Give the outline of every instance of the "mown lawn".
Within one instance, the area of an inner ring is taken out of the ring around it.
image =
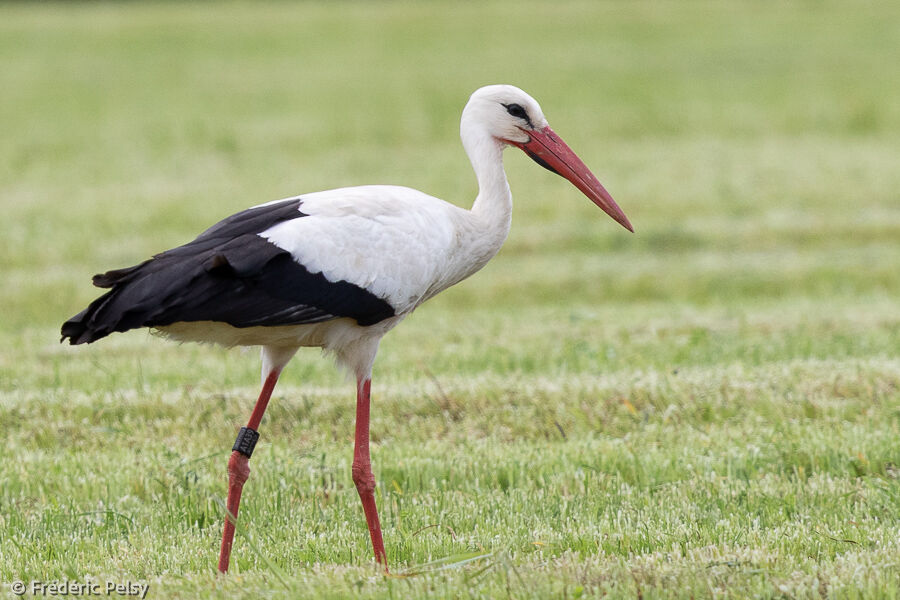
[[[273,3],[7,4],[0,6],[0,428],[0,585],[10,598],[12,581],[149,582],[149,598],[668,597],[896,598],[900,596],[900,93],[900,3],[484,2],[461,5],[388,3]],[[636,226],[631,236],[565,183],[511,150],[506,163],[517,207],[510,240],[486,270],[430,302],[384,339],[374,378],[373,456],[387,549],[395,576],[385,579],[373,563],[359,500],[351,480],[354,387],[314,351],[302,352],[288,368],[267,414],[244,497],[231,574],[216,577],[227,454],[256,397],[259,367],[256,352],[167,343],[142,331],[116,335],[90,347],[60,346],[58,326],[93,298],[92,273],[132,264],[190,238],[218,219],[251,205],[301,192],[362,183],[402,183],[467,206],[477,190],[457,135],[459,112],[473,89],[497,81],[518,84],[539,99],[553,126],[597,173]]]

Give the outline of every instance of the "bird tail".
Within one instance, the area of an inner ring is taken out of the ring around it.
[[[142,325],[133,319],[128,319],[126,312],[118,308],[116,300],[122,286],[130,281],[146,263],[139,265],[95,275],[92,281],[95,286],[103,288],[111,288],[110,291],[96,299],[85,309],[65,322],[61,328],[61,342],[68,340],[71,345],[91,343],[106,336],[115,331],[125,331]]]

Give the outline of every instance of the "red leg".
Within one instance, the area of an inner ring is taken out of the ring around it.
[[[376,561],[384,566],[386,573],[388,569],[381,530],[374,497],[375,479],[371,469],[369,450],[369,417],[371,380],[366,379],[358,381],[354,457],[352,465],[352,476],[357,488],[363,507],[371,539]]]
[[[218,566],[219,572],[224,573],[228,570],[235,529],[233,518],[237,519],[242,489],[250,474],[249,463],[250,454],[255,444],[256,433],[280,373],[279,371],[273,371],[267,376],[253,411],[245,429],[252,430],[253,439],[248,451],[245,447],[244,452],[234,449],[228,463],[229,484],[226,506],[230,515],[226,515],[226,520],[223,531]],[[240,445],[240,440],[244,433],[243,428],[236,444]]]

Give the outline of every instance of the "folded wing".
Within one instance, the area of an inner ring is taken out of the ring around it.
[[[342,317],[354,318],[361,326],[372,325],[395,315],[394,307],[385,300],[363,287],[343,280],[332,281],[321,272],[311,272],[286,250],[258,235],[274,226],[291,220],[309,218],[302,211],[302,199],[289,199],[245,210],[221,221],[189,243],[162,253],[136,266],[107,272],[94,277],[94,284],[110,290],[62,325],[62,337],[72,344],[90,343],[114,332],[143,327],[160,327],[178,322],[216,321],[239,327],[309,324]]]

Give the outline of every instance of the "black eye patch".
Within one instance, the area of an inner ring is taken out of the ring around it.
[[[510,104],[503,104],[509,114],[514,117],[522,119],[527,123],[529,127],[533,127],[532,123],[525,109],[521,105],[514,103]]]

